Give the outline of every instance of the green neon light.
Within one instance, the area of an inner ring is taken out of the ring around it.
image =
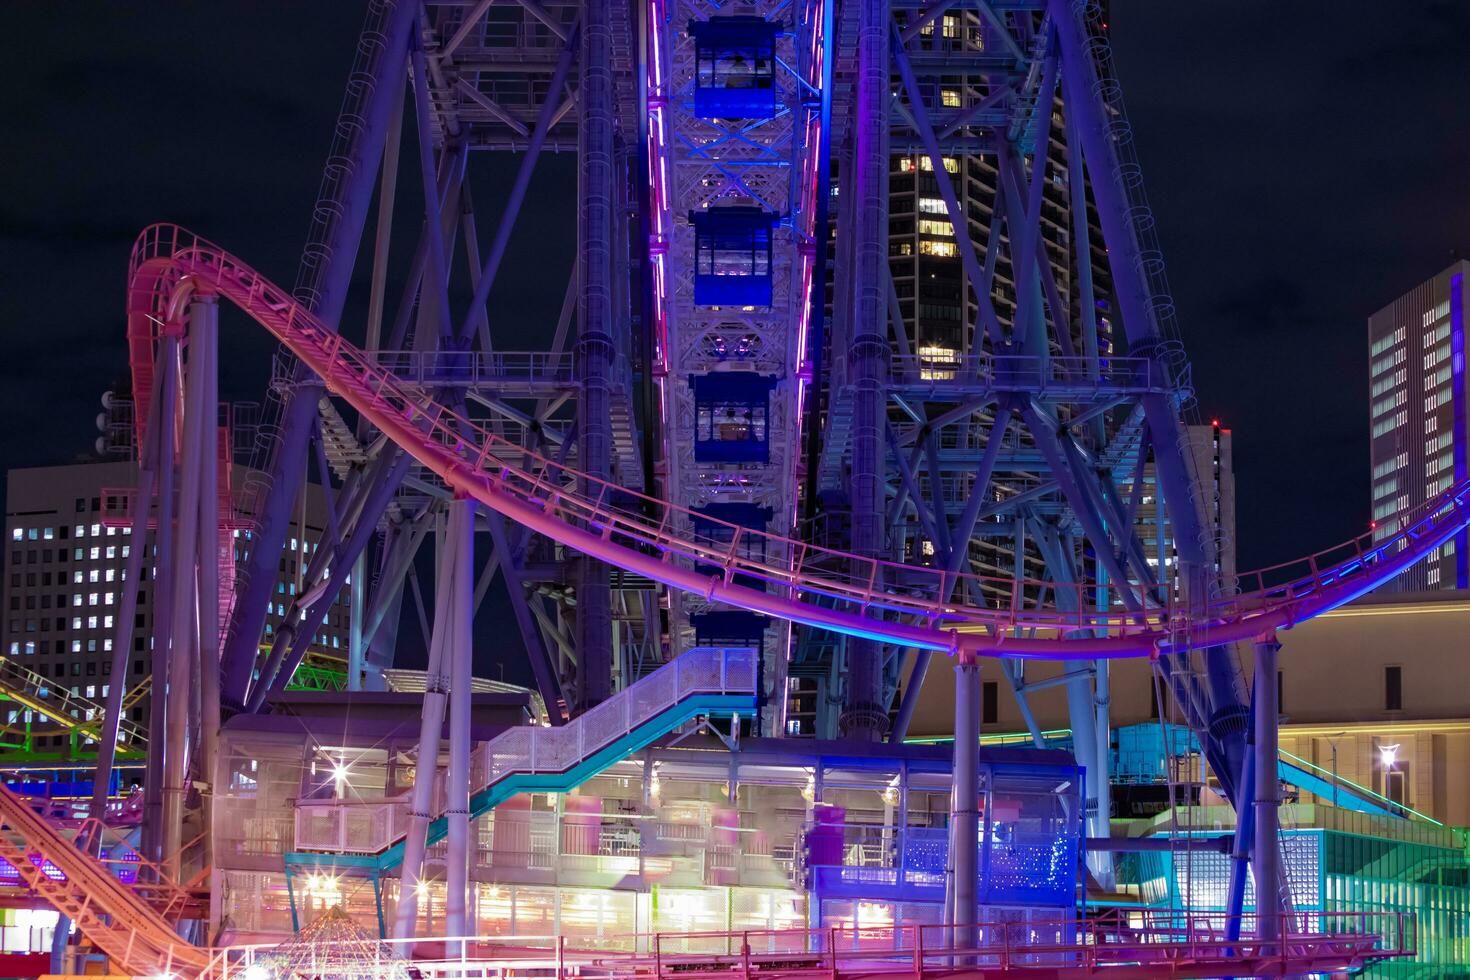
[[[1444,824],[1403,804],[1398,803],[1349,779],[1341,776],[1283,749],[1279,754],[1305,767],[1327,776],[1355,790],[1364,795],[1389,806],[1403,810],[1422,820],[1442,828]]]
[[[290,691],[326,691],[330,692],[345,691],[347,687],[347,676],[346,671],[317,666],[303,662],[297,668],[286,688]]]
[[[1006,744],[1016,742],[1029,742],[1033,740],[1029,731],[988,735],[981,734],[981,744]],[[916,736],[904,738],[904,744],[927,745],[951,744],[954,740],[953,736]],[[1071,728],[1057,728],[1059,729],[1044,730],[1040,733],[1044,739],[1070,737],[1072,733]]]

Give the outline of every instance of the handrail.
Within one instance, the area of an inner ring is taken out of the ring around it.
[[[400,383],[424,387],[447,386],[531,386],[549,391],[569,388],[575,385],[574,354],[570,352],[523,351],[395,350],[366,352],[379,369],[394,375]],[[289,366],[277,364],[271,382],[273,386],[282,387],[301,383],[290,373]]]
[[[889,364],[896,382],[909,385],[982,384],[994,388],[1030,389],[1054,386],[1093,390],[1124,389],[1169,392],[1179,390],[1181,380],[1167,365],[1155,359],[1123,356],[1102,358],[1100,362],[1078,356],[1051,356],[995,354],[989,352],[965,353],[956,351],[890,355]]]
[[[1092,587],[1085,583],[1023,582],[1007,577],[947,574],[942,568],[882,561],[792,540],[775,533],[746,529],[739,550],[694,534],[693,511],[576,471],[521,447],[409,388],[319,321],[290,296],[234,256],[176,226],[158,224],[145,230],[134,247],[129,295],[129,332],[133,357],[148,357],[169,312],[169,300],[183,279],[199,279],[231,300],[287,345],[328,387],[452,487],[571,548],[687,592],[783,619],[931,650],[974,655],[1076,659],[1147,656],[1244,640],[1309,618],[1363,594],[1432,552],[1470,521],[1470,479],[1431,501],[1395,533],[1376,545],[1369,536],[1298,562],[1236,577],[1255,586],[1213,599],[1165,599],[1137,611],[1091,611]],[[950,593],[1010,595],[1011,603],[995,608],[945,601]],[[1052,604],[1036,609],[1014,600],[1028,584]],[[694,566],[721,568],[719,575],[700,574]],[[969,581],[969,590],[950,588],[957,577]],[[754,535],[765,548],[744,547]]]

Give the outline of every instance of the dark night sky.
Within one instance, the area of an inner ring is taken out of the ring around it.
[[[1369,313],[1449,263],[1453,248],[1470,246],[1470,99],[1464,99],[1470,54],[1470,4],[1323,2],[1112,0],[1112,36],[1196,380],[1202,416],[1218,416],[1236,432],[1241,568],[1287,559],[1362,531],[1368,513],[1365,320]],[[363,10],[358,2],[77,3],[7,4],[0,14],[0,104],[6,138],[0,162],[0,324],[5,382],[0,388],[0,468],[62,462],[88,449],[99,393],[127,373],[121,309],[129,243],[154,220],[176,220],[220,242],[287,285],[291,282]],[[258,398],[270,346],[256,333],[227,340],[227,361],[255,364],[224,379],[227,393]],[[560,297],[561,281],[532,286]]]

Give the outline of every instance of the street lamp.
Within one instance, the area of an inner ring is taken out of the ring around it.
[[[1400,746],[1398,743],[1390,745],[1378,745],[1381,767],[1383,771],[1383,794],[1391,803],[1398,804],[1394,799],[1390,776],[1393,772]]]
[[[1397,754],[1400,748],[1400,744],[1395,744],[1391,745],[1379,745],[1380,760],[1382,767],[1385,771],[1391,771],[1396,761]]]

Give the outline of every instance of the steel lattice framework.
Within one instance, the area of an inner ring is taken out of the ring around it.
[[[1258,670],[1274,656],[1273,631],[1353,598],[1432,550],[1466,523],[1470,489],[1454,487],[1400,533],[1250,579],[1223,566],[1184,420],[1190,381],[1123,102],[1095,10],[1078,0],[752,0],[736,8],[706,0],[371,0],[295,288],[289,295],[219,248],[166,225],[146,231],[133,256],[127,312],[143,482],[133,500],[134,530],[160,529],[156,663],[150,743],[165,746],[148,781],[152,856],[174,853],[190,785],[211,778],[220,711],[262,711],[291,680],[336,595],[352,590],[348,687],[380,684],[420,547],[434,540],[437,564],[420,757],[436,762],[443,719],[450,720],[451,854],[467,847],[468,711],[475,610],[500,576],[551,723],[561,725],[701,640],[713,615],[747,616],[740,629],[762,657],[759,729],[780,736],[791,679],[822,681],[821,734],[902,738],[933,653],[958,660],[955,832],[975,841],[973,764],[979,658],[998,657],[1024,708],[1026,659],[1072,660],[1067,688],[1080,763],[1107,773],[1107,659],[1153,656],[1232,802],[1276,791],[1253,776],[1245,736],[1251,714],[1232,645],[1256,640]],[[489,302],[540,159],[547,150],[576,150],[577,245],[563,305],[540,351]],[[204,419],[216,399],[218,299],[237,305],[282,342],[257,480],[236,495],[220,489],[221,443]],[[293,502],[311,473],[328,490],[328,530],[277,633],[262,635]],[[516,154],[515,177],[489,232],[473,200],[473,170],[495,152]],[[411,929],[433,778],[417,782],[399,929]],[[1139,535],[1147,480],[1156,486],[1171,551],[1155,564]],[[464,862],[450,858],[449,934],[465,935]],[[366,323],[343,322],[356,267],[369,266]],[[1261,880],[1277,878],[1274,817],[1256,828]],[[963,848],[955,848],[956,917],[974,913]],[[1107,835],[1106,780],[1089,781],[1091,832]],[[408,262],[391,262],[395,227],[418,236]],[[237,569],[224,528],[244,522],[247,547]],[[1274,709],[1256,699],[1257,732],[1274,738]],[[121,633],[112,676],[125,677],[130,633]],[[113,685],[106,714],[117,719],[124,685]],[[122,607],[137,599],[133,567]]]
[[[733,503],[765,509],[778,527],[789,526],[795,516],[803,402],[810,380],[801,369],[815,294],[823,284],[817,268],[817,217],[826,182],[819,172],[821,141],[821,49],[813,43],[825,14],[822,0],[793,5],[777,0],[741,7],[742,15],[780,26],[774,35],[770,115],[765,118],[716,119],[700,112],[698,60],[689,24],[719,22],[721,5],[700,0],[672,0],[652,3],[647,55],[651,291],[655,382],[664,443],[659,476],[664,498],[694,508]],[[769,265],[770,301],[761,306],[698,303],[695,216],[731,207],[758,209],[775,221]],[[696,425],[721,426],[721,418],[700,419],[695,397],[695,378],[720,376],[727,369],[772,378],[776,384],[766,408],[767,458],[735,463],[711,463],[698,458]],[[789,625],[776,622],[760,633],[772,655],[765,658],[766,730],[781,733],[786,684],[784,653],[790,641]],[[708,610],[709,602],[676,595],[670,645],[674,651],[694,641],[688,615]]]

